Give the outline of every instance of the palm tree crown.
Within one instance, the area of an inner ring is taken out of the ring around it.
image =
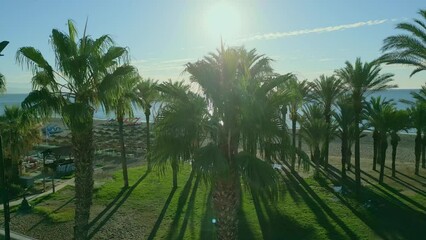
[[[411,76],[421,71],[426,70],[426,10],[421,10],[418,12],[422,19],[414,19],[414,23],[401,23],[397,24],[396,28],[404,31],[407,33],[388,37],[384,41],[382,49],[385,54],[379,59],[388,64],[402,64],[415,67],[415,68],[410,75]]]
[[[115,86],[120,77],[134,70],[131,66],[119,64],[128,60],[126,48],[114,46],[112,39],[107,35],[94,39],[87,35],[85,29],[82,38],[78,39],[78,34],[73,22],[68,20],[68,34],[53,28],[50,38],[56,61],[56,69],[49,64],[40,51],[32,47],[23,47],[18,50],[16,56],[17,62],[33,71],[34,75],[32,79],[33,90],[23,102],[23,106],[36,110],[39,114],[48,115],[54,112],[61,114],[65,123],[71,130],[76,170],[76,207],[74,235],[75,239],[87,239],[87,228],[90,212],[90,208],[93,191],[93,160],[94,156],[93,139],[93,114],[95,109],[106,102],[105,95],[100,93],[111,87]]]

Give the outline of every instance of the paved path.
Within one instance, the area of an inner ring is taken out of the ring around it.
[[[46,196],[52,193],[53,191],[51,188],[50,190],[43,192],[42,193],[29,196],[26,197],[28,201],[34,200],[38,198]],[[74,185],[74,178],[72,178],[70,179],[65,181],[55,186],[55,191],[58,191],[66,186],[70,185]],[[9,206],[11,207],[19,205],[22,201],[22,199],[18,199],[20,200],[17,200],[9,202]],[[0,204],[0,210],[3,210],[3,204]]]

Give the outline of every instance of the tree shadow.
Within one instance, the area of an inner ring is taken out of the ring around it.
[[[166,239],[172,239],[172,237],[176,235],[178,230],[179,220],[183,211],[185,205],[189,196],[190,190],[191,192],[192,181],[195,174],[195,171],[191,171],[191,173],[179,197],[178,202],[177,208],[171,225],[168,232]]]
[[[91,239],[108,221],[113,215],[122,205],[127,199],[138,185],[144,180],[149,173],[149,171],[147,171],[143,176],[139,178],[137,182],[131,187],[126,189],[123,189],[111,203],[94,219],[89,223],[88,228],[89,226],[89,233],[88,238]],[[93,226],[94,228],[91,232],[90,230]],[[119,202],[117,201],[121,198]]]
[[[32,230],[42,223],[48,220],[50,214],[55,213],[73,201],[74,201],[75,197],[74,197],[70,199],[60,206],[51,212],[45,215],[45,217],[40,220],[40,221],[35,224],[29,229],[27,230],[30,231]]]
[[[383,239],[418,239],[424,236],[424,230],[426,227],[426,220],[423,213],[417,211],[403,203],[396,197],[385,190],[386,187],[391,187],[385,184],[381,187],[371,182],[364,177],[362,177],[363,181],[369,184],[375,189],[384,194],[384,196],[381,195],[369,188],[364,187],[362,191],[363,200],[357,204],[352,203],[345,197],[341,194],[337,193],[326,184],[322,183],[323,187],[327,188],[347,207],[360,219],[367,225],[377,234]],[[377,178],[361,170],[362,172],[362,176],[366,176],[377,181]],[[395,190],[396,191],[395,195],[402,196],[403,199],[407,198],[407,201],[413,201]]]
[[[426,191],[420,189],[414,186],[409,184],[409,183],[396,176],[395,177],[387,176],[388,177],[392,179],[396,182],[405,187],[416,193],[425,197],[426,197]]]
[[[375,184],[371,182],[369,182],[366,178],[362,177],[362,179],[368,183],[376,189],[383,193],[391,199],[393,199],[396,204],[398,205],[402,205],[407,208],[411,209],[413,209],[403,203],[397,198],[398,197],[410,203],[411,204],[424,211],[426,211],[426,207],[415,201],[411,198],[405,195],[400,193],[399,191],[385,183],[381,184],[385,189],[383,189],[379,187]],[[361,171],[362,175],[366,176],[376,181],[378,181],[378,179],[373,176],[362,170]],[[393,194],[397,196],[397,197],[396,197],[392,195]],[[393,193],[391,194],[389,192]]]
[[[285,168],[283,168],[283,171],[289,178],[292,183],[292,185],[297,186],[300,194],[306,203],[311,209],[317,218],[319,224],[323,226],[327,230],[328,238],[331,239],[340,239],[345,238],[335,228],[328,219],[327,216],[329,216],[346,234],[350,239],[358,239],[358,236],[336,215],[333,211],[312,189],[306,182],[303,178],[298,175],[298,173],[291,173]]]
[[[205,212],[201,222],[200,237],[199,239],[207,240],[211,240],[216,239],[216,228],[213,219],[215,219],[213,208],[212,199],[212,190],[211,188],[208,195],[207,195]]]
[[[193,212],[195,203],[195,199],[198,187],[200,180],[200,175],[198,175],[195,181],[193,189],[191,195],[189,199],[188,205],[186,209],[186,214],[185,212],[184,220],[180,229],[179,235],[178,235],[177,239],[184,239],[185,232],[187,227],[190,216]]]
[[[419,181],[419,180],[412,177],[408,175],[397,170],[395,170],[396,175],[400,175],[405,177],[406,178],[411,179],[409,180],[414,181],[420,184],[424,184],[423,182]],[[384,167],[388,169],[391,170],[391,168],[386,166]],[[416,176],[418,176],[417,174]]]
[[[271,207],[271,204],[259,197],[254,194],[252,194],[253,201],[258,219],[261,229],[263,239],[310,239],[313,237],[314,229],[302,226],[296,221],[292,219],[287,216],[280,213],[280,210],[275,207]]]
[[[175,186],[171,191],[169,195],[157,220],[147,239],[154,239],[155,236],[165,215],[166,212],[176,191],[177,188]]]
[[[301,199],[301,198],[294,186],[291,184],[289,179],[280,174],[280,178],[282,179],[284,183],[283,188],[283,193],[284,193],[288,192],[293,201],[298,205],[300,203]]]

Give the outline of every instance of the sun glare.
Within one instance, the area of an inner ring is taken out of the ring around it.
[[[206,22],[206,30],[211,37],[216,38],[222,37],[225,40],[231,40],[235,38],[239,35],[241,27],[241,18],[240,13],[237,8],[229,2],[221,1],[216,4],[212,6],[206,14],[205,20]]]

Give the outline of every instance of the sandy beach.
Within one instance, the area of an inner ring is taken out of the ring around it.
[[[119,151],[118,128],[117,124],[108,124],[108,121],[104,120],[94,120],[94,142],[97,155],[105,155],[104,158],[109,158],[106,156],[118,156]],[[134,157],[134,160],[139,159],[144,154],[145,144],[144,145],[145,135],[143,122],[142,124],[124,126],[125,136],[125,142],[128,156],[130,157],[130,163]],[[401,140],[398,145],[397,152],[396,161],[403,163],[415,163],[414,148],[414,143],[415,135],[403,133],[400,134]],[[70,132],[59,118],[55,118],[50,120],[48,124],[56,125],[60,127],[64,130],[62,133],[56,134],[47,139],[47,143],[51,145],[58,145],[62,146],[71,144],[71,137]],[[362,161],[370,161],[373,157],[373,141],[371,132],[365,132],[365,136],[361,140],[361,155]],[[329,156],[340,157],[341,143],[339,138],[334,138],[330,144]],[[391,162],[391,147],[390,144],[387,150],[387,162]],[[303,144],[304,150],[308,152],[309,150],[307,145]]]

